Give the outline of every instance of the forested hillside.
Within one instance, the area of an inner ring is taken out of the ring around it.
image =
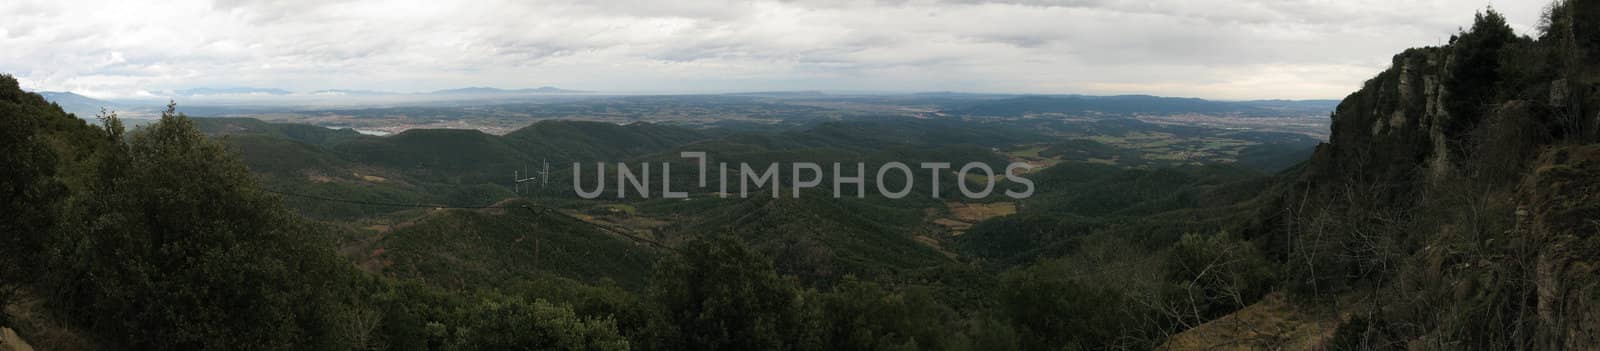
[[[471,132],[420,131],[386,138],[233,119],[195,120],[170,109],[157,124],[124,132],[116,116],[101,116],[102,128],[83,123],[10,82],[7,122],[18,124],[6,154],[19,156],[12,208],[20,215],[7,231],[31,234],[8,237],[5,322],[40,347],[55,349],[184,349],[247,346],[266,349],[498,349],[506,347],[616,349],[884,349],[1037,349],[1066,343],[1086,348],[1151,347],[1179,324],[1122,293],[1134,288],[1177,287],[1159,276],[1149,284],[1106,288],[1051,274],[1090,251],[1119,250],[1146,263],[1139,269],[1159,274],[1171,236],[1145,246],[1083,231],[1048,254],[1000,253],[992,260],[943,243],[961,234],[931,220],[958,215],[946,207],[977,208],[1015,204],[981,202],[962,204],[927,198],[889,201],[879,195],[833,200],[820,192],[796,198],[658,200],[574,201],[544,197],[493,202],[453,202],[450,192],[486,191],[468,199],[511,197],[508,190],[405,167],[412,162],[457,165],[468,173],[530,158],[523,150],[585,150],[585,157],[675,158],[674,145],[698,138],[693,131],[654,126],[545,122],[502,138]],[[893,121],[826,124],[800,132],[728,135],[696,145],[726,161],[777,162],[794,159],[882,162],[977,160],[1001,165],[995,147],[1044,140],[1042,135],[969,128],[962,123]],[[1037,211],[1121,218],[1211,205],[1163,195],[1260,177],[1239,169],[1133,170],[1084,164],[1087,179],[1106,179],[1105,189],[1144,189],[1141,196],[1107,208],[1069,195],[1073,186],[1040,197]],[[1102,311],[1102,320],[1062,320],[1086,308]],[[444,157],[440,150],[476,150],[491,158]],[[956,185],[947,181],[939,191],[954,194]],[[1067,257],[1034,265],[1035,257]]]

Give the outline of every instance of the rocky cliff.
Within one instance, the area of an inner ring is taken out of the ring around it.
[[[1592,349],[1600,344],[1600,145],[1551,148],[1540,157],[1533,172],[1522,186],[1521,206],[1516,213],[1519,221],[1516,236],[1527,240],[1536,252],[1533,270],[1537,300],[1537,320],[1544,347],[1551,349]]]
[[[1282,262],[1288,290],[1305,303],[1326,303],[1364,296],[1359,307],[1343,306],[1348,317],[1329,346],[1358,348],[1459,349],[1595,349],[1600,345],[1600,237],[1600,119],[1600,0],[1571,0],[1554,3],[1537,36],[1516,34],[1493,10],[1480,14],[1471,28],[1451,38],[1449,46],[1410,49],[1393,57],[1392,65],[1346,98],[1333,113],[1332,137],[1297,174],[1286,176],[1259,224],[1247,231],[1253,242]]]

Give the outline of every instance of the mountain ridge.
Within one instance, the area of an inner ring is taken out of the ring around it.
[[[472,87],[438,90],[427,93],[433,95],[483,95],[506,94],[564,94],[591,93],[587,91],[562,89],[550,86],[544,86],[537,88],[511,89],[507,89],[488,87]]]
[[[102,108],[110,110],[116,110],[120,105],[118,104],[93,98],[67,91],[38,91],[36,92],[47,100],[60,106],[69,113],[72,113],[80,118],[91,119],[101,112]]]

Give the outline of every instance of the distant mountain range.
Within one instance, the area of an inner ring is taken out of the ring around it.
[[[289,95],[294,93],[286,90],[274,88],[236,87],[215,88],[207,87],[202,87],[198,88],[182,89],[172,91],[171,94],[175,96],[185,96],[189,97],[198,96],[225,95]]]
[[[556,88],[557,87],[543,86],[545,87],[522,89],[503,89],[488,87],[471,87],[433,91],[430,94],[436,95],[484,95],[507,94],[553,94],[576,93],[587,93],[587,91],[572,90]]]
[[[62,92],[42,91],[37,93],[46,99],[62,107],[66,112],[74,114],[81,118],[94,118],[103,108],[115,110],[120,106],[110,102],[96,99],[70,92]]]
[[[369,96],[390,95],[399,94],[392,92],[385,91],[363,90],[339,89],[331,89],[327,90],[320,90],[308,93],[312,95],[329,96]]]
[[[200,87],[194,88],[173,90],[165,93],[168,95],[178,97],[222,96],[284,96],[297,94],[297,92],[276,88],[242,87]],[[441,90],[423,93],[416,93],[416,95],[495,95],[587,93],[587,91],[572,90],[546,86],[545,87],[521,89],[504,89],[488,87],[470,87]],[[386,91],[350,89],[327,89],[303,93],[307,95],[330,96],[371,96],[394,95],[410,95],[412,94]]]
[[[1217,115],[1265,116],[1303,115],[1329,115],[1338,104],[1338,100],[1280,100],[1218,101],[1193,98],[1181,98],[1138,95],[1100,96],[1072,95],[1030,95],[1010,98],[981,100],[946,109],[947,113],[982,116],[1018,116],[1051,113],[1089,115],[1095,114],[1112,115],[1164,115],[1190,113]]]
[[[736,96],[746,96],[769,97],[820,97],[827,96],[827,94],[821,91],[809,90],[807,91],[766,91],[729,93],[723,95]]]

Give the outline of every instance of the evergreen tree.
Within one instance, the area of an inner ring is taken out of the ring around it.
[[[125,137],[117,127],[104,130],[105,149],[94,160],[84,191],[71,199],[66,217],[73,219],[52,251],[52,284],[60,304],[80,323],[110,343],[140,349],[300,349],[333,347],[334,339],[328,335],[332,297],[346,268],[331,252],[332,243],[314,227],[300,221],[281,206],[276,198],[258,189],[255,178],[220,145],[201,136],[189,119],[170,105],[159,122]],[[112,116],[105,125],[120,125]]]
[[[34,94],[23,92],[14,78],[8,75],[0,75],[0,166],[0,211],[0,266],[0,307],[7,304],[13,291],[39,275],[41,257],[38,256],[49,233],[54,228],[57,217],[57,204],[66,190],[55,178],[57,167],[57,155],[42,141],[47,118],[70,118],[57,107]],[[6,324],[6,314],[0,310],[0,324]]]
[[[778,276],[770,261],[731,236],[720,235],[691,242],[682,248],[680,256],[666,259],[659,264],[649,293],[663,310],[664,319],[657,330],[663,334],[661,345],[669,349],[708,350],[783,350],[803,348],[811,341],[803,335],[799,294],[793,283]]]

